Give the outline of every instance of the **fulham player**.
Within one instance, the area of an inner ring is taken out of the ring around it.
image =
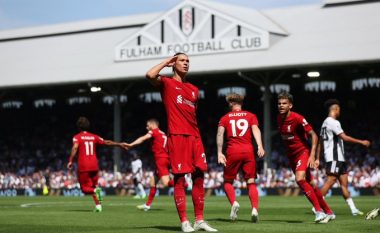
[[[235,190],[233,186],[233,182],[240,170],[242,170],[244,177],[247,182],[249,197],[251,204],[251,219],[254,223],[258,221],[258,204],[259,198],[255,180],[257,176],[256,171],[256,166],[255,149],[251,139],[254,137],[258,146],[257,150],[257,154],[260,158],[264,156],[265,152],[262,145],[261,133],[258,125],[258,121],[255,114],[242,110],[244,96],[237,94],[231,94],[226,97],[231,112],[229,112],[220,119],[218,127],[216,140],[217,144],[218,162],[224,165],[224,187],[226,195],[231,205],[230,220],[236,220],[240,204],[236,201]],[[222,152],[224,136],[226,132],[227,143],[226,156]]]
[[[296,182],[315,209],[316,213],[315,220],[316,223],[326,223],[331,220],[335,219],[335,216],[325,201],[322,194],[313,180],[310,169],[315,167],[315,157],[318,141],[318,137],[310,125],[303,116],[291,110],[293,106],[293,97],[290,93],[283,92],[278,95],[278,109],[279,113],[277,118],[278,124],[278,129],[284,143],[287,148],[287,154],[292,171],[295,172]],[[312,146],[310,147],[307,140],[308,137],[311,137]]]
[[[81,189],[84,194],[92,195],[94,201],[96,205],[94,211],[97,212],[101,212],[102,208],[101,204],[103,200],[101,187],[98,187],[98,161],[96,153],[96,146],[98,145],[119,146],[123,145],[110,140],[105,140],[97,135],[89,132],[90,126],[89,120],[85,117],[79,117],[76,124],[80,132],[73,137],[73,144],[71,152],[67,166],[68,169],[72,169],[74,157],[78,154],[78,180],[80,184]]]
[[[178,53],[171,57],[167,58],[160,63],[153,67],[147,72],[146,77],[152,85],[160,89],[162,100],[166,110],[168,129],[168,150],[170,158],[172,171],[174,175],[174,198],[181,224],[181,228],[183,232],[192,232],[196,230],[203,230],[213,232],[218,231],[211,227],[204,219],[204,173],[207,169],[206,157],[200,135],[196,118],[197,103],[199,96],[199,92],[198,88],[187,81],[186,76],[188,72],[190,63],[189,58],[185,53]],[[185,174],[191,173],[193,183],[192,196],[195,218],[195,222],[193,226],[190,225],[186,211]],[[169,77],[160,75],[161,70],[167,67],[172,67],[173,71],[173,76]]]
[[[350,195],[348,188],[348,180],[347,167],[344,150],[344,142],[347,142],[361,145],[367,147],[371,146],[369,140],[360,140],[347,135],[343,130],[339,121],[337,120],[340,115],[340,104],[338,100],[334,99],[329,99],[324,104],[328,112],[328,116],[324,121],[321,128],[320,137],[320,141],[318,145],[317,162],[316,160],[318,166],[319,164],[320,151],[323,151],[324,157],[326,164],[327,181],[321,189],[322,195],[326,195],[330,188],[334,185],[336,181],[339,181],[343,196],[351,210],[352,215],[363,215],[364,213],[357,209]]]

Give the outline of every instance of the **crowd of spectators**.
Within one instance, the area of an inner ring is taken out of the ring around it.
[[[27,110],[5,110],[0,115],[1,128],[0,141],[0,189],[13,188],[17,189],[28,188],[43,188],[45,184],[52,190],[58,190],[62,188],[79,188],[75,171],[67,171],[66,165],[72,144],[71,140],[73,135],[77,133],[74,123],[79,115],[86,115],[91,121],[93,132],[100,135],[106,139],[112,139],[112,111],[110,106],[99,108],[92,106],[82,107],[73,107],[61,106],[54,109]],[[369,139],[372,143],[371,149],[367,150],[359,146],[346,144],[346,156],[349,167],[349,181],[351,186],[360,188],[380,186],[380,149],[379,124],[376,118],[378,114],[358,115],[366,112],[359,109],[352,109],[346,108],[342,120],[343,128],[351,126],[348,133],[358,137]],[[200,100],[211,103],[201,103],[198,110],[199,123],[210,169],[205,178],[205,188],[217,188],[222,187],[223,179],[222,166],[217,164],[215,138],[218,119],[227,111],[225,102],[220,99]],[[288,187],[296,187],[295,177],[289,168],[283,145],[278,135],[273,135],[272,152],[267,161],[269,168],[264,170],[263,160],[258,160],[258,186],[265,188]],[[151,117],[157,117],[161,122],[161,128],[166,130],[165,121],[165,114],[161,103],[144,103],[136,101],[131,101],[128,106],[123,106],[122,122],[126,122],[123,126],[123,140],[130,141],[145,133],[145,121]],[[99,183],[101,187],[121,188],[126,190],[133,189],[133,184],[130,165],[132,156],[127,150],[122,152],[119,172],[114,172],[113,148],[99,147],[98,152],[99,163],[101,169]],[[148,142],[136,148],[143,162],[145,178],[143,183],[149,188],[149,181],[153,175],[154,168]],[[322,166],[320,170],[314,172],[318,184],[323,185],[326,173]],[[316,120],[308,116],[309,122],[320,125],[325,116],[321,112]],[[245,187],[245,182],[241,177],[237,177],[235,187]],[[210,111],[205,108],[209,106],[214,106],[214,110]],[[312,112],[305,106],[301,106],[307,112]],[[355,119],[367,119],[356,123]],[[262,125],[261,114],[257,114]],[[253,102],[258,106],[260,102]],[[32,110],[36,114],[29,114]],[[275,125],[275,118],[271,120]],[[146,109],[151,109],[147,114]],[[255,109],[247,109],[255,112]],[[76,112],[75,116],[72,112]]]

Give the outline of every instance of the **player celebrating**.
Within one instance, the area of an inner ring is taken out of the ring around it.
[[[151,203],[153,202],[156,192],[156,180],[161,180],[164,186],[173,186],[173,182],[174,181],[170,180],[169,173],[170,165],[169,156],[167,152],[167,137],[165,133],[159,129],[159,124],[158,120],[151,118],[146,123],[146,128],[148,131],[145,135],[138,138],[130,144],[127,143],[123,144],[127,150],[146,141],[152,138],[151,149],[154,155],[155,162],[156,168],[156,176],[151,179],[149,196],[147,201],[145,204],[137,206],[137,208],[147,211],[151,208]]]
[[[78,151],[78,180],[80,184],[81,189],[84,194],[92,195],[94,201],[96,205],[94,211],[97,212],[101,212],[102,208],[101,204],[103,200],[101,187],[98,187],[98,160],[96,154],[96,144],[114,146],[122,146],[122,144],[109,140],[105,140],[97,135],[89,132],[90,124],[89,120],[85,117],[79,117],[76,124],[80,132],[73,137],[73,144],[71,152],[67,166],[68,169],[72,169],[73,160]]]
[[[242,110],[242,108],[244,97],[238,94],[229,94],[226,98],[231,111],[222,117],[219,122],[218,130],[216,139],[218,156],[218,162],[224,165],[224,188],[228,199],[231,205],[230,220],[236,220],[240,204],[236,201],[235,190],[232,184],[237,175],[238,171],[242,168],[244,176],[247,182],[248,191],[252,209],[251,214],[251,218],[253,222],[258,222],[258,193],[255,182],[256,174],[256,162],[254,148],[252,142],[252,134],[254,137],[258,146],[258,151],[257,153],[260,158],[264,156],[265,152],[262,145],[261,134],[260,130],[258,127],[258,121],[255,115],[247,111]],[[226,156],[222,153],[223,139],[225,130],[227,137],[227,145]]]
[[[293,104],[293,96],[288,93],[280,93],[278,96],[278,106],[279,114],[277,118],[279,130],[281,136],[287,148],[287,153],[291,168],[295,175],[297,183],[305,195],[312,204],[316,211],[315,223],[326,223],[335,218],[335,216],[325,201],[320,191],[314,182],[309,168],[315,168],[315,155],[318,142],[318,137],[312,128],[305,119],[304,117],[297,113],[291,111]],[[312,144],[311,149],[306,139],[309,135],[312,139]]]
[[[170,158],[172,171],[174,175],[174,198],[181,224],[182,231],[187,232],[192,232],[196,230],[217,231],[204,221],[204,173],[207,169],[207,164],[203,146],[197,124],[196,115],[197,102],[199,97],[199,89],[185,80],[189,69],[189,59],[187,55],[183,53],[178,53],[174,56],[166,59],[149,70],[146,75],[147,79],[156,87],[160,88],[162,100],[166,110],[168,125],[168,150]],[[195,217],[195,222],[192,228],[187,217],[186,208],[186,195],[184,187],[185,181],[185,174],[191,173],[193,184],[192,195]],[[166,77],[159,74],[161,70],[166,67],[172,67],[174,73],[172,77]]]
[[[324,156],[326,164],[327,181],[321,189],[322,195],[325,195],[338,179],[340,184],[343,196],[351,210],[352,215],[363,215],[363,212],[357,209],[351,197],[348,188],[348,182],[347,165],[345,159],[343,141],[362,145],[366,147],[370,147],[370,142],[367,140],[361,140],[351,137],[344,133],[340,123],[337,119],[340,115],[340,105],[338,100],[334,99],[330,99],[325,102],[325,106],[328,111],[328,116],[323,123],[320,134],[321,139],[319,145],[318,152],[322,150],[324,151]],[[317,154],[317,163],[319,164],[320,153]]]

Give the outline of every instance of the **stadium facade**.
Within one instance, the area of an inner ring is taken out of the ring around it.
[[[248,83],[261,87],[263,104],[263,119],[271,119],[271,93],[284,89],[289,90],[285,80],[307,83],[307,78],[318,78],[304,88],[320,91],[335,89],[336,81],[344,81],[347,70],[365,69],[364,75],[351,78],[353,88],[380,88],[379,68],[380,60],[380,1],[349,1],[325,0],[319,5],[310,5],[273,9],[257,10],[236,5],[229,5],[203,0],[185,0],[164,12],[95,20],[4,31],[0,31],[0,90],[2,94],[2,107],[17,105],[17,101],[12,101],[13,95],[8,93],[26,88],[37,88],[41,86],[53,86],[59,88],[69,84],[86,84],[88,88],[95,84],[103,84],[124,85],[144,79],[145,72],[164,58],[181,51],[189,54],[191,58],[191,68],[190,77],[196,79],[211,79],[221,86],[226,78],[232,83],[236,80],[244,80]],[[114,140],[121,140],[120,98],[115,98],[114,105]],[[266,150],[270,155],[273,121],[264,121],[264,139]],[[111,96],[122,95],[122,88],[112,88]],[[323,80],[324,73],[335,72],[334,77]],[[48,104],[47,99],[40,104]]]

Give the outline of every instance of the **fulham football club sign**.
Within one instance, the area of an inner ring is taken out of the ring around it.
[[[263,29],[239,20],[204,5],[201,1],[191,0],[187,0],[182,2],[178,5],[154,21],[146,25],[128,38],[117,45],[115,49],[115,61],[127,61],[159,58],[171,56],[177,52],[184,52],[190,55],[199,55],[219,53],[229,53],[233,52],[268,49],[269,45],[269,32]]]

